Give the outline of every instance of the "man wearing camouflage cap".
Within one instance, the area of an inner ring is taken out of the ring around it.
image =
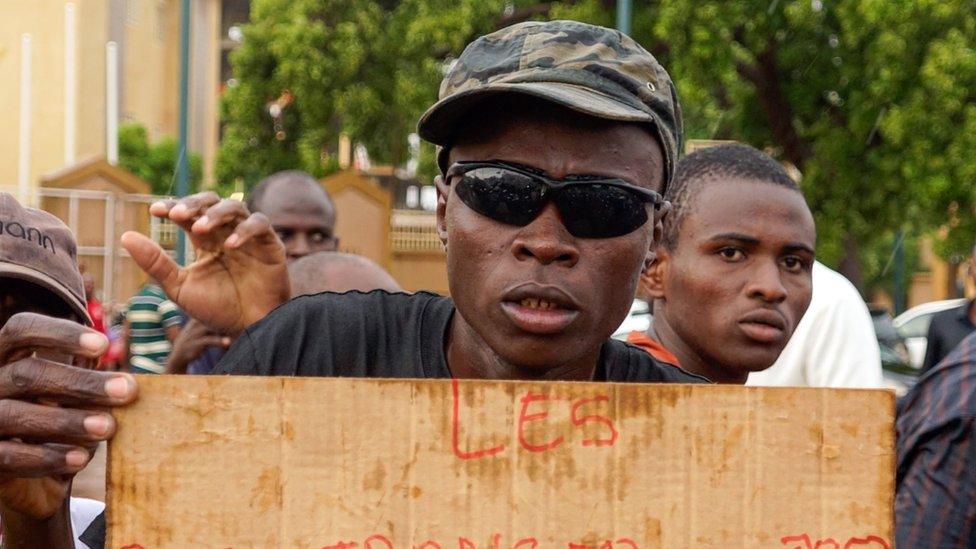
[[[181,269],[150,239],[135,233],[123,234],[123,246],[183,310],[220,332],[240,334],[216,371],[236,374],[371,377],[587,380],[695,383],[704,379],[658,363],[645,352],[608,338],[629,312],[639,275],[651,264],[663,217],[670,208],[660,196],[671,176],[681,138],[679,106],[669,76],[649,53],[620,32],[570,21],[519,24],[478,39],[466,48],[443,82],[439,101],[420,118],[419,134],[439,146],[437,229],[446,249],[451,299],[427,293],[322,294],[298,298],[276,309],[289,296],[283,246],[262,214],[249,214],[241,203],[207,193],[152,205],[151,214],[180,224],[195,244],[197,262]]]

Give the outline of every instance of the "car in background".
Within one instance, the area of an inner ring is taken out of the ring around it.
[[[910,309],[899,315],[893,321],[893,326],[904,340],[907,348],[911,364],[917,369],[921,369],[926,350],[928,329],[934,315],[943,311],[963,305],[968,300],[964,299],[954,299],[931,302],[919,305]]]
[[[882,367],[882,373],[885,386],[895,391],[898,397],[904,396],[916,383],[920,370],[912,365],[906,343],[893,325],[893,320],[887,308],[872,305],[868,305],[877,338]]]
[[[629,313],[620,326],[611,336],[615,339],[626,341],[628,334],[633,331],[644,332],[650,327],[652,317],[648,303],[641,299],[634,299]]]

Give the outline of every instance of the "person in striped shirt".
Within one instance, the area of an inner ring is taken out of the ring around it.
[[[147,282],[137,294],[130,299],[126,316],[126,326],[129,339],[129,359],[131,373],[145,373],[158,374],[165,373],[167,361],[172,349],[173,342],[179,334],[184,318],[177,305],[170,301],[158,285]]]

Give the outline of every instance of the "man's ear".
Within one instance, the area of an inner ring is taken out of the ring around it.
[[[658,250],[662,245],[663,241],[663,221],[671,210],[671,202],[664,201],[660,208],[653,213],[653,217],[652,238],[645,256],[645,259],[643,264],[642,273],[646,273],[657,256]]]
[[[447,234],[446,207],[447,201],[450,194],[450,186],[444,180],[442,176],[439,175],[434,178],[434,182],[437,193],[436,218],[436,225],[437,233],[446,249],[447,243]]]
[[[644,270],[640,278],[640,284],[642,292],[651,299],[666,299],[667,274],[670,258],[670,253],[663,245],[657,248],[656,256],[651,263],[648,268]]]
[[[653,256],[656,252],[658,247],[662,246],[663,242],[663,223],[672,210],[672,204],[668,201],[664,201],[658,211],[654,214],[653,239],[648,255],[653,262]]]

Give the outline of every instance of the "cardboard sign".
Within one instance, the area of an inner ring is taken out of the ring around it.
[[[109,445],[108,519],[110,548],[265,547],[356,549],[641,549],[658,547],[883,548],[891,546],[894,484],[894,396],[887,391],[758,388],[711,386],[425,380],[140,376],[140,398],[135,405],[116,411],[118,434]]]

